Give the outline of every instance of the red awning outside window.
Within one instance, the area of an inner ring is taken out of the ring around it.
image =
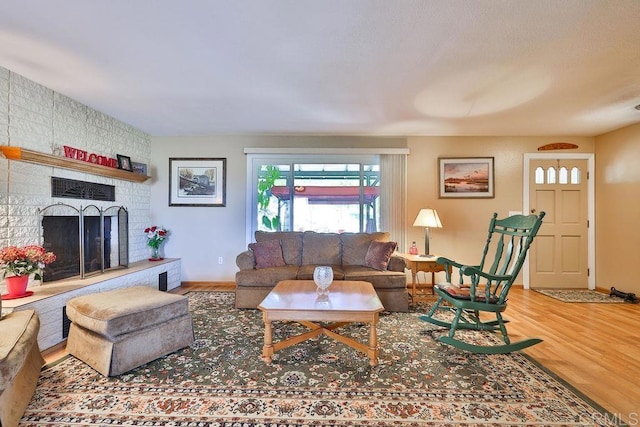
[[[360,187],[356,186],[298,186],[294,188],[295,196],[307,198],[310,204],[359,204],[360,200]],[[288,187],[282,186],[274,186],[271,190],[273,196],[281,200],[290,200],[290,191]],[[372,203],[379,195],[379,187],[376,186],[372,187],[363,187],[365,203]]]

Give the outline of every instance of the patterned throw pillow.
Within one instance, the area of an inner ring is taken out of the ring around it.
[[[249,249],[251,249],[254,254],[256,265],[256,269],[260,269],[272,267],[281,267],[286,265],[284,259],[280,240],[269,240],[262,242],[249,244]]]
[[[387,269],[390,258],[397,246],[397,242],[388,242],[372,241],[369,246],[365,259],[365,265],[368,267],[383,271]]]

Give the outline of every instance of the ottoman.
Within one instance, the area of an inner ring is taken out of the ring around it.
[[[25,310],[11,313],[0,319],[0,426],[17,426],[35,391],[41,368],[44,362],[39,349],[37,338],[40,326],[39,318],[34,310]]]
[[[145,286],[136,286],[116,290],[86,295],[70,299],[67,303],[66,312],[71,322],[66,348],[69,353],[86,363],[104,376],[112,376],[119,375],[132,369],[192,344],[194,339],[191,315],[188,310],[188,299],[184,296],[162,292]]]

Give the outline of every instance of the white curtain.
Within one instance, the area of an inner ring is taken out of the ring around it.
[[[407,227],[406,212],[407,189],[406,174],[406,154],[384,154],[380,156],[380,206],[381,230],[390,232],[391,240],[398,242],[398,251],[403,252],[407,252],[406,239],[406,231]]]

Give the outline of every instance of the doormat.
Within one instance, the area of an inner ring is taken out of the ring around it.
[[[581,289],[532,289],[532,290],[553,298],[563,302],[574,303],[625,303],[624,299],[593,290]]]

